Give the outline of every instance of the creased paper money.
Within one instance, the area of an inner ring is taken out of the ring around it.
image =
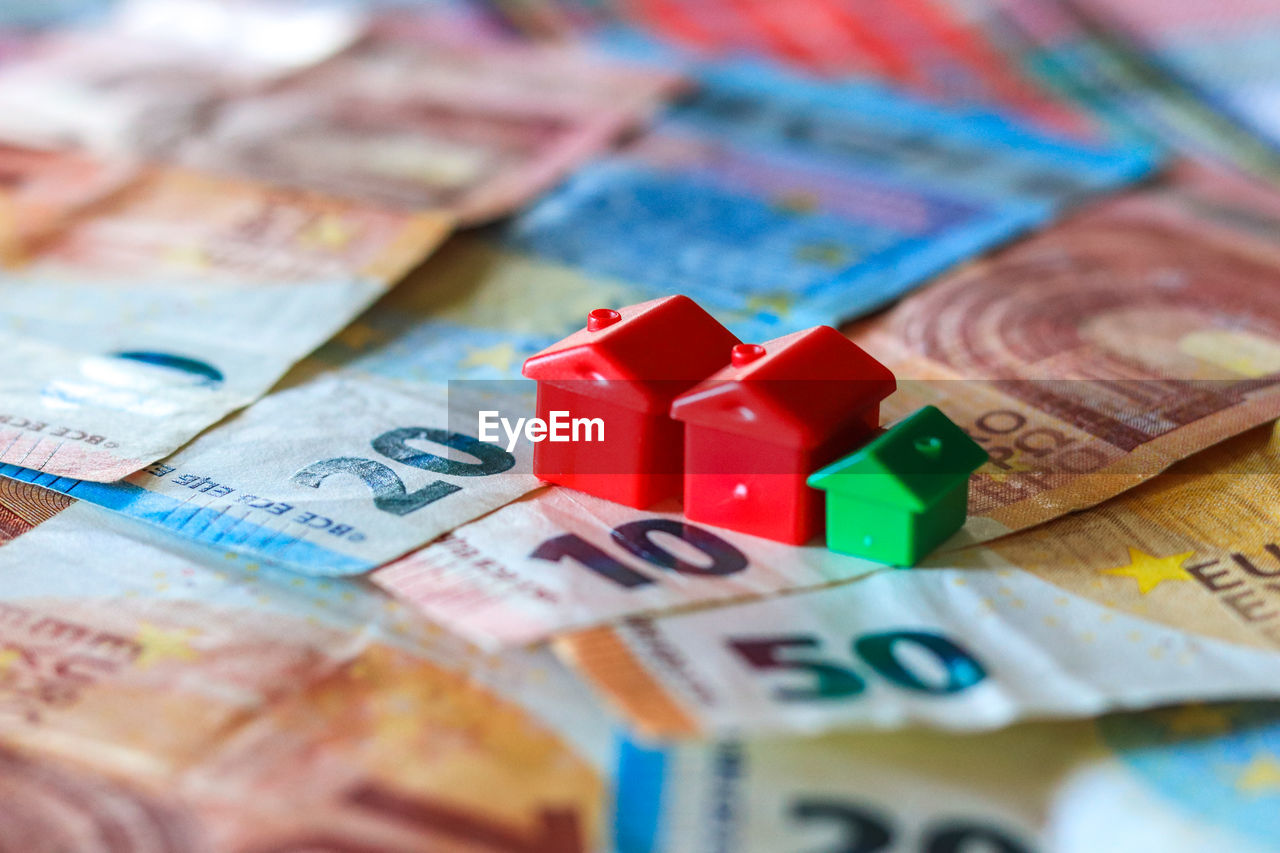
[[[994,733],[961,737],[924,732],[831,735],[823,738],[754,739],[662,747],[625,741],[622,747],[613,836],[618,853],[654,853],[709,849],[751,853],[784,850],[991,850],[1006,853],[1084,853],[1155,849],[1180,853],[1223,849],[1253,853],[1278,849],[1280,789],[1275,772],[1280,746],[1280,718],[1276,704],[1194,705],[1068,723],[1021,725]]]
[[[1247,131],[1263,139],[1275,152],[1280,144],[1280,127],[1275,110],[1280,61],[1270,47],[1280,30],[1280,10],[1266,3],[1241,3],[1215,10],[1190,2],[1115,2],[1111,0],[1072,0],[1064,4],[1091,25],[1120,35],[1148,57],[1154,65],[1193,92],[1195,96]]]
[[[442,385],[400,385],[364,374],[325,372],[286,385],[173,454],[118,483],[103,484],[54,476],[12,466],[0,466],[0,475],[42,486],[155,525],[188,541],[210,545],[313,575],[358,575],[540,486],[531,473],[530,445],[523,443],[510,453],[498,444],[479,442],[473,421],[460,433],[450,420],[448,392]]]
[[[1009,570],[888,570],[852,585],[656,619],[639,618],[563,639],[558,648],[645,733],[687,737],[715,732],[816,732],[859,727],[895,728],[919,723],[953,729],[992,729],[1020,719],[1095,715],[1107,711],[1203,698],[1239,698],[1266,695],[1280,674],[1280,655],[1158,624],[1088,601],[1032,576]]]
[[[260,94],[227,100],[206,127],[190,135],[172,155],[179,161],[206,169],[408,209],[447,209],[466,222],[484,221],[514,211],[657,110],[679,81],[674,75],[617,64],[569,47],[479,43],[434,35],[428,29],[378,27],[352,49]]]
[[[75,831],[59,813],[99,827],[117,813],[128,836],[156,831],[172,850],[376,849],[408,853],[419,849],[586,851],[599,830],[601,787],[595,768],[572,745],[596,727],[575,688],[540,658],[488,658],[429,626],[407,620],[396,605],[365,586],[280,577],[229,558],[208,569],[211,552],[147,534],[146,529],[80,502],[0,549],[0,635],[6,650],[0,680],[0,737],[6,806],[32,795],[42,779],[60,809],[32,808],[33,831],[57,839]],[[67,763],[90,770],[86,783]],[[562,737],[559,726],[580,732]]]
[[[55,475],[105,482],[119,479],[181,446],[205,427],[260,395],[300,358],[339,329],[441,242],[452,223],[440,215],[408,215],[310,194],[176,170],[96,164],[78,157],[0,148],[0,164],[13,178],[0,193],[0,277],[6,293],[0,320],[6,367],[0,375],[0,461]]]
[[[938,556],[931,567],[887,571],[834,588],[655,619],[637,619],[563,638],[557,647],[645,732],[685,736],[709,732],[808,731],[921,723],[955,729],[995,728],[1028,717],[1088,716],[1111,710],[1191,700],[1269,696],[1280,678],[1280,598],[1269,584],[1279,570],[1272,509],[1280,499],[1274,436],[1263,429],[1184,462],[1160,480],[1091,510],[986,547]]]
[[[58,493],[22,482],[0,477],[0,545],[13,540],[51,517],[72,503],[71,499]]]
[[[100,30],[54,37],[0,70],[0,138],[39,147],[73,148],[179,164],[218,174],[318,192],[400,210],[441,210],[468,222],[486,221],[515,210],[652,114],[680,83],[676,74],[624,64],[570,45],[523,45],[440,24],[447,12],[366,18],[332,4],[217,3],[183,0],[175,9],[153,0],[132,4]]]
[[[1056,218],[1065,208],[1148,175],[1157,163],[1149,149],[1086,146],[1023,129],[1018,125],[945,110],[880,88],[825,84],[755,66],[713,65],[700,71],[697,91],[631,146],[586,167],[512,223],[507,241],[523,252],[644,288],[652,296],[683,291],[714,312],[769,313],[777,319],[777,334],[859,316],[883,306],[951,266]]]
[[[574,628],[610,621],[633,614],[770,594],[858,577],[882,568],[879,564],[837,554],[818,546],[797,548],[752,536],[685,522],[674,508],[639,511],[560,487],[551,487],[457,530],[441,540],[373,572],[371,581],[403,598],[431,618],[479,644],[494,646],[533,643]]]
[[[350,44],[362,32],[362,17],[352,8],[343,9],[337,4],[269,3],[205,0],[126,0],[98,27],[56,31],[35,40],[19,59],[0,69],[0,135],[12,142],[53,149],[80,148],[122,157],[162,156],[205,121],[208,111],[223,99],[256,90],[326,58]]]
[[[826,0],[796,0],[780,6],[745,6],[730,0],[703,0],[646,7],[607,4],[607,11],[668,41],[701,54],[764,56],[828,79],[877,80],[917,95],[977,109],[996,110],[1060,131],[1085,134],[1091,127],[1088,114],[1040,83],[1034,64],[1018,62],[1008,54],[1002,37],[1008,35],[990,20],[1003,4],[936,1],[884,16],[871,4],[853,2],[831,3]],[[631,51],[673,53],[630,29],[608,33],[609,42]]]
[[[972,480],[969,522],[949,547],[990,539],[1098,503],[1155,475],[1180,458],[1280,415],[1280,321],[1275,294],[1280,291],[1280,195],[1224,173],[1186,166],[1164,183],[1104,204],[946,278],[881,317],[845,330],[896,373],[900,391],[885,402],[884,417],[890,422],[929,402],[941,408],[987,450],[993,459]]]

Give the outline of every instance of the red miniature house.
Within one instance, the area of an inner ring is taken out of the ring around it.
[[[878,428],[880,402],[897,388],[891,371],[833,328],[822,326],[789,335],[759,345],[741,344],[733,348],[730,365],[673,401],[672,416],[686,424],[684,506],[686,518],[791,544],[803,544],[821,531],[823,522],[822,494],[805,484],[808,474],[867,442]]]
[[[598,418],[603,421],[604,441],[539,442],[534,448],[534,474],[541,479],[580,490],[628,506],[643,508],[680,493],[683,467],[683,425],[669,417],[671,400],[726,365],[737,338],[690,298],[677,295],[615,310],[601,308],[589,313],[588,326],[525,361],[522,375],[538,381],[537,415],[548,422],[553,411],[569,412],[571,418]]]

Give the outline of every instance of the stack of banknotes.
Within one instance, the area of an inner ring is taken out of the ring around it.
[[[1100,0],[689,0],[373,3],[288,0],[19,0],[0,9],[0,852],[29,853],[1062,853],[1280,850],[1280,50],[1280,3]],[[986,449],[962,530],[917,568],[903,569],[686,522],[677,503],[637,511],[537,480],[529,441],[481,442],[469,400],[528,405],[522,361],[583,325],[586,313],[675,293],[692,296],[743,340],[762,341],[817,324],[837,325],[899,377],[885,423],[933,403]]]

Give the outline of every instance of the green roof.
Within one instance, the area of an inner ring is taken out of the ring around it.
[[[927,508],[942,494],[966,479],[989,458],[987,453],[958,426],[935,406],[925,406],[892,426],[860,449],[810,475],[807,481],[810,486],[843,495],[859,496],[869,503],[890,505],[919,511]]]

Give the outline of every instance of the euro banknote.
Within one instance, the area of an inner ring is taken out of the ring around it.
[[[202,122],[202,116],[223,99],[267,86],[346,47],[361,33],[362,17],[353,9],[331,4],[216,2],[208,0],[125,0],[94,27],[62,28],[34,39],[21,58],[0,70],[0,135],[12,142],[45,148],[87,148],[111,156],[158,156],[169,150]]]
[[[634,285],[652,295],[683,291],[713,311],[739,316],[768,315],[778,334],[820,322],[832,323],[880,308],[944,269],[1052,219],[1066,207],[1149,174],[1157,161],[1150,149],[1089,146],[1030,131],[1014,123],[955,113],[880,88],[818,83],[756,65],[709,65],[697,74],[698,91],[632,146],[585,167],[514,222],[503,236],[505,244],[530,255]]]
[[[804,0],[776,5],[703,0],[640,5],[607,3],[609,15],[697,53],[762,55],[824,75],[880,80],[907,91],[1015,116],[1070,133],[1130,136],[1137,123],[1147,126],[1143,137],[1215,152],[1273,172],[1277,168],[1274,102],[1276,59],[1269,46],[1280,17],[1268,3],[1236,4],[1226,10],[1194,3],[1116,2],[1112,0],[993,0],[979,3],[951,0],[912,3],[887,16],[866,0]],[[621,41],[634,50],[634,35]]]
[[[471,385],[482,389],[486,383],[518,379],[523,361],[585,325],[588,313],[595,308],[635,304],[645,298],[639,289],[620,281],[597,276],[505,248],[486,232],[474,230],[456,234],[436,254],[315,353],[312,360],[325,369],[349,368],[399,382]],[[735,329],[765,333],[767,324],[735,324]]]
[[[64,495],[29,484],[0,477],[0,544],[11,541],[54,515],[71,504],[72,500]]]
[[[439,541],[372,572],[372,582],[402,598],[431,619],[481,645],[497,647],[535,643],[575,628],[602,623],[637,614],[765,595],[859,577],[883,568],[878,564],[829,552],[819,545],[796,547],[684,521],[677,506],[636,510],[554,485],[454,531]]]
[[[1061,1],[1002,0],[984,7],[981,14],[988,19],[983,29],[992,35],[1010,61],[1032,74],[1042,85],[1083,108],[1100,123],[1107,133],[1126,138],[1134,136],[1159,146],[1230,164],[1271,180],[1280,174],[1280,163],[1275,146],[1217,105],[1184,76],[1162,63],[1153,61],[1150,53],[1098,22],[1092,14],[1080,14],[1085,5]]]
[[[4,653],[0,692],[4,828],[56,841],[117,823],[124,838],[157,837],[155,849],[248,851],[318,849],[564,851],[592,850],[601,825],[600,741],[608,735],[578,687],[544,655],[493,659],[414,619],[368,586],[282,576],[228,554],[185,545],[80,502],[0,548]]]
[[[990,729],[1028,718],[1089,716],[1112,710],[1193,700],[1267,697],[1280,674],[1280,613],[1272,578],[1279,572],[1272,511],[1280,497],[1277,433],[1267,426],[1183,462],[1161,479],[1095,508],[980,548],[943,555],[924,568],[882,571],[833,588],[655,618],[639,617],[561,638],[557,646],[643,733],[688,737],[715,732],[820,732],[839,728],[926,725],[955,729]]]
[[[652,295],[638,276],[617,276],[521,248],[517,234],[526,218],[517,217],[511,229],[503,227],[458,235],[434,257],[317,353],[318,359],[333,365],[349,364],[390,377],[420,381],[435,376],[464,382],[518,378],[522,361],[582,326],[590,309],[633,304]],[[1176,200],[1189,218],[1235,223],[1228,230],[1267,241],[1266,215],[1276,207],[1271,193],[1250,191],[1218,174],[1194,182],[1183,173],[1169,185],[1167,195]],[[718,302],[706,305],[743,340],[767,340],[785,330],[823,319],[809,316],[804,299],[759,296],[729,308]],[[1130,285],[1119,290],[1139,298],[1141,293]],[[851,305],[859,304],[857,293],[843,293]],[[1141,198],[1164,191],[1140,190]],[[1199,225],[1188,222],[1185,228],[1199,231]],[[1222,189],[1215,193],[1210,188],[1220,182]]]
[[[311,361],[327,370],[349,368],[398,382],[449,384],[455,388],[502,393],[518,390],[507,380],[519,380],[523,361],[584,326],[591,309],[635,304],[648,298],[648,292],[631,282],[596,274],[514,249],[491,230],[477,229],[456,234],[430,259],[312,355]],[[744,339],[763,340],[777,333],[779,318],[774,306],[762,304],[747,312],[717,312],[719,319]]]
[[[1280,196],[1226,173],[1186,163],[1160,184],[1096,207],[985,260],[951,274],[886,314],[844,330],[896,373],[900,391],[885,402],[884,419],[890,422],[929,402],[940,407],[990,453],[991,460],[972,480],[970,514],[962,534],[946,548],[990,539],[1097,503],[1157,474],[1179,458],[1280,415],[1280,319],[1274,313],[1276,287],[1280,287],[1280,246],[1273,235],[1280,216]]]
[[[0,466],[0,474],[88,500],[165,527],[168,531],[313,574],[358,573],[388,561],[536,487],[529,471],[532,447],[524,441],[511,454],[502,447],[474,444],[478,424],[452,415],[468,396],[463,385],[506,402],[522,399],[522,389],[489,380],[517,376],[522,359],[578,328],[592,308],[640,301],[627,287],[503,251],[484,238],[464,233],[296,368],[277,391],[231,420],[215,426],[173,456],[116,484],[99,484],[14,466]],[[370,445],[375,439],[387,451],[393,438],[404,445],[390,457]],[[467,455],[462,444],[472,444],[485,458]],[[306,418],[325,428],[306,427]]]
[[[84,17],[102,13],[108,4],[105,0],[16,0],[0,10],[0,26],[19,32],[27,30],[75,22]]]
[[[1279,797],[1280,712],[1275,704],[1187,705],[1071,723],[1021,725],[994,733],[964,737],[925,732],[832,735],[819,738],[761,738],[662,746],[623,741],[613,822],[614,845],[618,853],[707,850],[741,853],[814,850],[905,851],[991,850],[1003,853],[1081,853],[1158,849],[1175,853],[1217,850],[1258,852],[1276,850],[1280,829],[1276,807]]]
[[[444,210],[470,223],[510,213],[653,113],[680,81],[675,74],[627,65],[574,47],[522,45],[461,28],[436,26],[438,15],[361,16],[333,5],[183,2],[209,8],[198,14],[160,2],[134,3],[101,30],[51,37],[35,51],[0,68],[0,137],[35,146],[76,148],[169,162],[228,176],[323,193],[402,210]]]
[[[450,416],[450,397],[445,386],[397,383],[349,371],[318,371],[304,378],[305,366],[296,377],[257,403],[193,440],[189,445],[115,484],[77,480],[13,466],[0,466],[0,474],[94,503],[173,533],[187,541],[203,543],[312,575],[360,574],[538,487],[527,442],[510,452],[499,445],[478,441],[474,420],[459,432]]]
[[[761,56],[833,80],[877,81],[927,99],[1015,116],[1044,128],[1070,134],[1090,135],[1096,130],[1090,114],[1039,81],[1033,64],[1020,62],[1005,51],[1000,28],[991,25],[998,3],[956,4],[936,0],[907,7],[888,17],[866,0],[799,0],[785,5],[743,4],[718,0],[635,6],[619,3],[606,3],[612,24],[594,34],[613,49],[650,53],[664,49],[639,34],[652,34],[662,43],[701,56]]]
[[[518,853],[531,850],[580,853],[595,849],[584,845],[563,810],[547,809],[532,829],[443,804],[436,798],[391,793],[375,784],[357,786],[333,801],[317,802],[304,793],[293,806],[277,799],[225,790],[193,792],[152,786],[77,763],[0,746],[0,788],[6,795],[0,803],[0,830],[25,853],[111,849],[165,853],[255,853],[262,851],[367,850],[382,853],[413,853],[424,850]],[[299,812],[298,806],[319,809],[310,813]],[[105,837],[113,847],[103,847]]]
[[[1248,10],[1222,16],[1225,32],[1210,28],[1190,35],[1196,16],[1183,11],[1164,22],[1153,4],[1064,3],[1057,0],[999,0],[975,4],[961,0],[931,0],[888,17],[861,3],[802,0],[775,9],[720,2],[668,3],[659,10],[612,9],[635,26],[700,53],[720,53],[736,45],[809,70],[834,76],[841,67],[859,83],[878,79],[895,88],[998,115],[1015,116],[1037,126],[1082,139],[1126,140],[1212,156],[1273,178],[1280,167],[1274,145],[1247,130],[1247,116],[1265,126],[1266,64],[1248,45],[1266,38],[1245,28],[1255,24],[1266,30],[1268,10]],[[628,29],[620,36],[610,29],[604,38],[611,46],[644,55],[657,49]],[[1131,43],[1135,34],[1151,48],[1145,51]],[[1233,112],[1232,100],[1248,105]],[[1103,26],[1100,16],[1119,26]],[[1108,15],[1110,5],[1124,10]],[[813,38],[818,25],[824,37]]]
[[[1091,24],[1113,32],[1136,45],[1160,69],[1224,115],[1258,137],[1280,154],[1280,125],[1275,110],[1280,74],[1280,62],[1271,46],[1280,30],[1280,10],[1266,3],[1241,3],[1214,10],[1195,3],[1113,2],[1109,0],[1070,0],[1068,5]]]
[[[676,75],[612,61],[573,47],[526,45],[443,36],[428,26],[406,26],[399,18],[373,29],[351,49],[264,92],[226,101],[207,124],[179,145],[173,157],[191,166],[408,209],[445,208],[470,224],[510,213],[546,190],[579,164],[608,147],[617,137],[648,119],[681,82]]]
[[[7,293],[0,319],[8,369],[0,380],[0,461],[55,475],[103,482],[116,480],[175,450],[204,428],[265,392],[295,361],[336,332],[442,241],[452,222],[439,214],[407,214],[325,197],[167,168],[144,167],[4,146],[0,162],[10,177],[0,195],[0,275]]]

